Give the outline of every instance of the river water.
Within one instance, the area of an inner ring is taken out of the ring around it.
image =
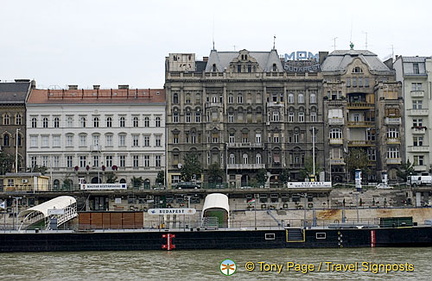
[[[431,274],[432,248],[344,248],[340,249],[285,249],[263,250],[222,250],[172,251],[82,252],[14,253],[6,253],[0,254],[0,276],[2,280],[59,280],[63,281],[74,280],[203,280],[282,280],[418,280],[431,280]],[[221,262],[229,258],[236,263],[236,270],[232,276],[225,276],[221,270]],[[246,265],[250,271],[246,270]]]

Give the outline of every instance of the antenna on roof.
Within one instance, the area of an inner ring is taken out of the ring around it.
[[[365,50],[369,49],[368,48],[368,39],[367,35],[368,37],[368,32],[363,31],[363,32],[365,35]]]
[[[213,15],[213,25],[212,36],[213,50],[215,50],[215,38],[214,40],[215,34],[215,28],[214,13]]]
[[[338,38],[339,37],[335,37],[333,38],[334,44],[333,43],[334,50],[336,50],[336,41]]]
[[[273,43],[273,49],[277,49],[275,47],[276,35],[274,35],[274,36],[273,40],[274,38]]]

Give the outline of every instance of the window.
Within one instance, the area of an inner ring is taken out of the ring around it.
[[[179,114],[176,110],[176,112],[173,112],[173,121],[174,123],[178,123],[179,121]]]
[[[139,127],[139,121],[138,117],[134,116],[136,117],[133,117],[133,127]]]
[[[86,135],[80,135],[79,137],[80,141],[79,145],[82,146],[86,146]]]
[[[304,103],[304,94],[300,93],[299,95],[298,93],[298,103]]]
[[[79,165],[81,168],[85,168],[87,164],[86,160],[86,156],[79,156]]]
[[[35,117],[34,116],[31,120],[31,127],[33,128],[37,128],[37,118]]]
[[[413,109],[422,109],[422,100],[414,100],[412,101],[413,103]]]
[[[139,156],[137,155],[133,155],[133,166],[134,168],[138,168],[139,166]]]
[[[124,168],[125,166],[126,168],[126,156],[124,155],[120,155],[119,158],[119,166]]]
[[[191,123],[191,113],[190,112],[186,112],[185,117],[185,122],[187,123]]]
[[[173,104],[178,104],[179,102],[179,100],[178,93],[174,93],[173,96],[173,102],[172,100]]]
[[[293,141],[294,143],[298,143],[299,141],[299,133],[294,133],[293,137]]]
[[[82,116],[80,118],[80,123],[81,127],[84,127],[82,128],[86,127],[86,117]]]
[[[99,128],[99,117],[94,117],[93,120],[93,127],[97,128],[98,126]]]
[[[423,125],[422,126],[423,122],[422,124],[423,119],[413,119],[413,127],[422,127]]]
[[[414,158],[414,165],[418,166],[422,166],[425,165],[424,156],[422,155],[415,155]]]
[[[148,155],[144,155],[144,167],[150,167],[150,156]]]
[[[126,145],[126,135],[124,134],[119,134],[119,146],[121,147],[125,147]]]
[[[187,95],[186,93],[185,102],[186,104],[190,104],[191,102],[191,97],[189,93]]]
[[[144,145],[145,147],[149,147],[150,145],[150,136],[149,135],[145,135],[144,138]]]
[[[262,164],[262,159],[261,154],[257,153],[256,156],[256,164]]]
[[[36,136],[32,135],[31,137],[30,135],[30,147],[35,148],[39,147],[38,146],[38,136]]]
[[[255,143],[257,144],[261,144],[261,134],[259,133],[258,132],[255,136]]]
[[[31,166],[32,168],[36,166],[37,164],[37,157],[35,156],[31,156]]]
[[[218,132],[214,132],[213,134],[212,132],[212,143],[218,143],[219,132],[218,134]]]
[[[150,127],[150,119],[147,115],[144,119],[144,127]]]
[[[72,168],[73,164],[73,156],[66,156],[66,167],[68,168]]]
[[[22,125],[22,116],[21,114],[17,114],[15,118],[15,124],[18,125]]]
[[[124,116],[123,116],[119,118],[119,127],[126,127],[125,124],[126,120]]]
[[[371,161],[376,161],[376,150],[372,148],[369,148],[367,151],[368,159]],[[342,156],[339,158],[343,158]]]
[[[298,115],[298,122],[304,122],[305,116],[304,112],[299,112]]]
[[[112,147],[113,145],[113,136],[112,134],[108,134],[105,136],[106,146],[108,147]]]
[[[234,113],[228,113],[228,121],[229,123],[233,123],[234,121]]]
[[[155,158],[155,166],[157,167],[161,167],[161,156],[160,155],[156,155]]]
[[[329,138],[332,139],[341,139],[342,137],[342,132],[340,128],[332,128],[329,133]]]
[[[195,121],[196,123],[200,123],[201,121],[201,113],[200,112],[196,112],[195,115]]]
[[[41,136],[41,147],[49,147],[49,136],[45,135]]]
[[[10,125],[10,118],[9,114],[4,114],[3,119],[3,125]]]
[[[112,167],[113,165],[113,156],[109,155],[110,156],[105,156],[105,162],[107,167]]]
[[[47,167],[50,165],[49,161],[49,157],[47,156],[42,156],[42,166]]]
[[[106,120],[106,127],[110,127],[108,128],[112,127],[112,117],[107,117]]]
[[[92,136],[92,142],[93,146],[97,146],[95,147],[99,146],[100,141],[100,137],[99,134],[96,134]]]
[[[414,83],[410,84],[412,85],[412,91],[418,91],[422,90],[422,83]]]
[[[44,117],[42,120],[42,127],[44,128],[48,128],[48,117]]]
[[[288,96],[288,103],[293,104],[294,102],[294,94],[292,93],[291,92]]]
[[[310,96],[310,103],[313,104],[317,103],[316,94],[315,93],[311,93]]]
[[[362,71],[363,73],[362,68],[358,67],[354,67],[352,71],[354,73],[362,73]]]
[[[235,134],[234,133],[230,133],[229,136],[229,140],[228,138],[229,143],[235,143]]]
[[[247,154],[243,154],[242,158],[243,160],[243,164],[248,164],[248,155]]]
[[[99,157],[98,155],[94,155],[93,158],[93,167],[99,167]]]
[[[155,135],[155,146],[157,147],[161,147],[161,135]]]
[[[60,118],[59,117],[55,117],[54,120],[54,128],[59,128],[60,126]]]
[[[417,137],[413,137],[413,146],[423,146],[423,137],[421,136],[415,136]]]
[[[400,158],[399,153],[399,149],[395,147],[389,147],[387,151],[387,158],[391,159]]]
[[[399,138],[399,130],[396,128],[388,128],[387,133],[387,138]]]
[[[54,135],[53,138],[53,147],[60,147],[60,135]]]
[[[313,111],[311,112],[310,113],[310,121],[313,122],[317,122],[317,112]]]
[[[238,94],[237,98],[237,102],[238,104],[242,104],[243,102],[243,98],[242,94]]]
[[[419,70],[419,64],[417,63],[413,63],[413,74],[419,74],[420,73]]]
[[[69,134],[67,135],[66,136],[66,146],[68,147],[72,147],[73,145],[73,135]]]
[[[134,147],[138,147],[139,145],[139,135],[132,135],[132,146]]]
[[[294,122],[294,112],[289,112],[288,115],[288,122]]]
[[[157,116],[155,119],[156,125],[156,127],[161,127],[161,117]]]
[[[179,142],[179,134],[177,133],[173,133],[173,142],[174,144],[178,144]]]
[[[73,117],[72,116],[68,116],[66,120],[67,126],[68,127],[73,127]]]
[[[242,133],[242,143],[248,143],[249,142],[248,137],[248,133]]]
[[[233,104],[234,102],[234,97],[231,93],[228,97],[228,102],[229,104]]]
[[[276,122],[280,121],[279,118],[280,120],[279,116],[279,112],[278,111],[274,111],[273,114],[272,120],[273,119],[272,121]]]
[[[235,158],[234,154],[230,154],[229,159],[229,164],[232,164],[230,165],[235,164]]]

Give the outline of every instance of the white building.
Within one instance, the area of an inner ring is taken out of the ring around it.
[[[396,58],[394,65],[397,75],[397,80],[403,82],[404,111],[405,115],[406,159],[414,164],[414,169],[418,174],[425,173],[430,173],[432,161],[432,147],[431,143],[432,139],[432,132],[431,128],[432,122],[432,116],[429,110],[432,109],[432,102],[431,97],[432,93],[431,88],[432,76],[427,74],[432,70],[432,61],[431,57],[418,57],[400,56]]]
[[[47,174],[52,176],[52,186],[54,190],[69,189],[71,182],[77,189],[77,184],[84,180],[88,183],[109,182],[115,178],[118,182],[130,184],[133,177],[144,179],[143,187],[147,188],[154,185],[158,172],[164,170],[165,162],[165,91],[161,89],[130,89],[126,84],[116,89],[101,89],[97,86],[90,90],[79,89],[75,86],[71,86],[66,90],[34,89],[29,96],[27,106],[27,168],[32,171],[36,167],[47,167]]]

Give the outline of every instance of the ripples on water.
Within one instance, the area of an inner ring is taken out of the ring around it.
[[[278,279],[291,280],[396,280],[431,280],[431,272],[432,248],[346,248],[344,249],[286,249],[264,250],[211,250],[189,251],[141,251],[119,252],[65,252],[43,253],[12,253],[0,254],[0,275],[2,280],[59,280],[64,281],[75,280],[189,280],[239,280],[274,280]],[[286,262],[305,263],[318,265],[319,262],[330,262],[347,264],[354,262],[395,263],[411,263],[415,265],[414,272],[379,273],[362,272],[361,268],[355,272],[313,272],[305,274],[286,271]],[[283,264],[285,269],[279,274],[275,272],[261,272],[257,269],[251,273],[244,269],[244,264],[249,261],[254,263],[261,262]],[[236,273],[230,277],[222,275],[219,270],[220,261],[229,258],[236,262],[238,268]]]

